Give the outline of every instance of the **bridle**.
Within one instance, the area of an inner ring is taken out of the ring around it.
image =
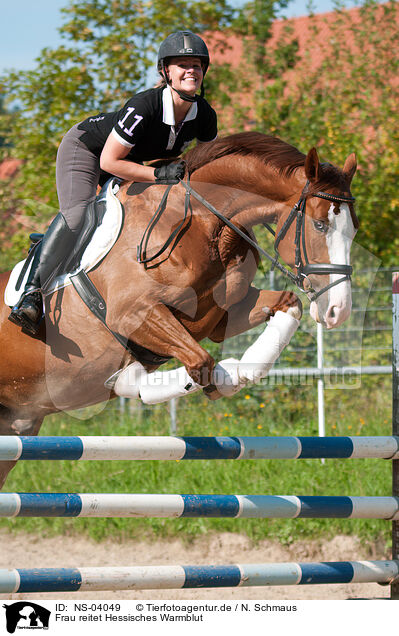
[[[144,233],[137,250],[137,262],[145,265],[160,256],[167,248],[183,229],[191,207],[190,200],[191,194],[195,198],[225,224],[270,261],[272,265],[272,270],[277,269],[281,272],[304,293],[306,294],[311,302],[315,300],[326,291],[346,280],[350,280],[353,269],[351,265],[326,263],[310,264],[307,254],[305,235],[305,222],[306,202],[309,197],[318,197],[336,203],[352,203],[356,200],[353,196],[336,195],[320,191],[308,193],[309,181],[307,181],[298,201],[293,207],[278,234],[266,223],[262,224],[275,236],[274,250],[276,255],[272,256],[213,206],[191,187],[188,177],[187,182],[181,181],[181,185],[186,189],[184,212],[184,218],[165,243],[156,253],[149,257],[146,256],[146,250],[151,233],[164,210],[171,187],[167,187],[159,205]],[[295,274],[279,262],[280,255],[278,251],[279,244],[284,238],[291,226],[296,220],[295,241],[295,266],[297,273]],[[308,276],[313,274],[318,275],[343,274],[342,278],[330,283],[318,291],[314,290],[310,283]],[[303,284],[306,279],[309,286],[305,289]]]
[[[295,240],[295,267],[297,272],[296,276],[290,272],[288,272],[293,278],[293,282],[298,286],[300,290],[307,294],[310,301],[314,301],[321,295],[328,290],[346,280],[350,280],[353,269],[350,265],[342,264],[324,263],[310,264],[307,254],[305,234],[305,222],[306,202],[309,197],[315,197],[327,200],[336,203],[352,203],[356,200],[353,196],[337,195],[320,191],[308,194],[309,181],[307,181],[299,200],[293,207],[282,227],[277,235],[269,225],[265,223],[265,227],[275,236],[274,248],[275,252],[275,258],[272,264],[272,271],[277,264],[279,257],[278,246],[296,219]],[[310,283],[308,275],[329,275],[331,274],[342,274],[343,277],[327,285],[320,290],[316,292]],[[303,284],[306,279],[308,286],[305,290]]]

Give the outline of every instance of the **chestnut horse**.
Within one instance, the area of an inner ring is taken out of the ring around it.
[[[349,257],[350,246],[358,223],[353,208],[349,185],[357,167],[354,154],[348,157],[342,170],[330,164],[320,164],[315,148],[305,155],[284,141],[257,133],[241,133],[203,144],[188,153],[186,159],[192,187],[231,221],[228,226],[192,195],[186,221],[166,251],[146,265],[138,262],[136,251],[145,230],[165,191],[163,185],[122,183],[117,195],[125,210],[124,226],[118,241],[104,260],[89,274],[108,306],[107,322],[111,329],[155,354],[154,361],[137,360],[123,348],[89,311],[71,285],[45,298],[45,316],[39,336],[31,337],[7,320],[9,308],[3,304],[0,315],[2,356],[0,375],[0,433],[4,435],[36,435],[45,415],[63,410],[71,410],[105,401],[117,394],[142,397],[144,375],[151,376],[162,359],[175,358],[183,365],[182,382],[193,379],[182,391],[207,387],[209,397],[216,398],[223,394],[223,381],[217,389],[212,374],[215,362],[199,342],[207,337],[218,343],[264,322],[277,321],[265,340],[259,339],[251,352],[261,370],[247,375],[241,362],[226,374],[234,391],[247,382],[263,376],[294,333],[302,314],[302,304],[294,292],[260,290],[251,285],[259,260],[258,252],[242,236],[254,237],[251,228],[258,224],[275,223],[278,251],[283,261],[298,274],[298,258],[310,266],[300,280],[312,300],[310,309],[312,317],[329,328],[337,327],[349,316],[351,308],[350,276]],[[152,229],[147,252],[155,254],[182,220],[186,190],[183,184],[172,186],[164,213]],[[293,217],[300,207],[298,201],[308,204],[301,229]],[[0,480],[1,484],[14,463],[2,461]],[[104,384],[118,369],[123,371],[108,388]],[[161,390],[157,398],[148,398],[149,403],[171,398]],[[0,281],[3,293],[9,274],[1,274]],[[236,234],[231,224],[241,230],[241,235]],[[268,347],[276,348],[269,357]]]

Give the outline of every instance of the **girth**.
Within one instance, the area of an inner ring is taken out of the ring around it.
[[[76,291],[88,308],[98,319],[120,344],[136,358],[141,364],[156,365],[164,363],[172,358],[169,356],[161,356],[123,336],[109,327],[106,321],[107,307],[105,301],[87,274],[83,269],[78,272],[71,275],[71,281]]]
[[[131,340],[123,336],[109,327],[106,321],[107,307],[105,301],[85,271],[82,269],[70,275],[71,282],[76,291],[88,308],[121,345],[134,356],[137,360],[143,364],[152,365],[158,365],[166,362],[170,360],[170,356],[161,356]],[[70,270],[76,268],[79,263],[83,253],[98,226],[101,222],[105,213],[106,204],[105,199],[107,183],[93,202],[89,204],[86,210],[84,223],[73,252],[68,260],[67,267]]]

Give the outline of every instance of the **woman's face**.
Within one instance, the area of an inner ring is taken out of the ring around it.
[[[200,59],[195,57],[176,57],[171,59],[166,68],[169,80],[173,88],[184,92],[193,95],[200,89],[203,78],[203,68]]]

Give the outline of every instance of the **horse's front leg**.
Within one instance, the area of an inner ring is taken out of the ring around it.
[[[302,305],[297,296],[291,292],[281,292],[261,290],[251,287],[244,299],[229,309],[210,337],[214,341],[220,342],[227,338],[243,333],[254,327],[267,321],[268,323],[264,331],[244,353],[241,360],[231,359],[220,362],[216,367],[214,373],[214,382],[203,390],[209,399],[214,400],[224,396],[232,395],[249,383],[256,383],[265,377],[283,350],[287,346],[299,325],[299,321],[302,315]]]
[[[139,362],[135,362],[113,376],[109,380],[107,386],[113,389],[116,394],[122,397],[135,398],[139,397],[146,403],[157,403],[166,401],[176,397],[180,397],[200,389],[209,384],[214,366],[214,361],[207,351],[202,348],[165,305],[159,303],[148,310],[140,327],[135,320],[129,321],[128,317],[122,318],[118,325],[118,331],[135,342],[159,355],[176,358],[185,366],[171,371],[157,371],[150,373]]]
[[[251,286],[246,295],[240,302],[233,305],[226,311],[222,319],[217,325],[209,337],[213,342],[222,342],[228,338],[244,333],[257,326],[267,321],[279,311],[287,313],[299,321],[302,316],[302,304],[297,295],[292,292],[260,290]]]

